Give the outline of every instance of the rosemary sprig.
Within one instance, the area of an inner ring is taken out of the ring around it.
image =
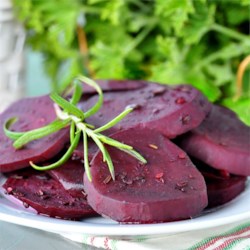
[[[145,158],[137,152],[129,145],[119,142],[100,133],[115,125],[119,122],[131,112],[133,111],[133,107],[128,107],[120,114],[106,124],[98,128],[96,128],[92,125],[85,122],[85,119],[96,113],[101,108],[103,101],[103,94],[101,89],[95,81],[83,76],[79,76],[74,83],[74,92],[70,101],[68,101],[56,93],[51,93],[50,98],[55,102],[54,106],[57,117],[57,119],[44,127],[25,132],[16,132],[9,130],[10,126],[16,122],[18,118],[9,118],[4,125],[4,131],[7,136],[14,141],[13,146],[17,149],[19,149],[31,141],[42,138],[56,132],[66,127],[70,126],[70,146],[63,156],[58,161],[46,166],[39,166],[30,161],[30,165],[37,170],[50,170],[58,167],[65,163],[71,156],[74,150],[77,146],[80,140],[81,135],[83,136],[84,154],[84,167],[89,180],[92,180],[88,158],[88,138],[91,138],[96,144],[100,150],[103,156],[103,161],[106,162],[113,180],[115,179],[114,166],[109,153],[105,146],[106,144],[117,148],[136,158],[144,164],[147,162]],[[91,86],[97,91],[99,98],[95,105],[85,112],[77,108],[76,104],[78,103],[81,98],[82,92],[82,84],[78,81],[82,81]]]

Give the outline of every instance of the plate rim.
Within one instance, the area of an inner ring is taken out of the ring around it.
[[[89,223],[87,219],[80,221],[69,221],[60,219],[52,218],[22,210],[18,210],[18,208],[13,207],[14,203],[9,200],[3,195],[0,194],[0,220],[23,226],[60,234],[70,233],[79,234],[83,234],[95,236],[129,236],[133,237],[138,236],[145,236],[166,235],[211,228],[225,225],[246,219],[250,220],[250,177],[248,179],[245,190],[237,197],[235,199],[220,207],[213,212],[209,212],[205,213],[201,216],[192,219],[170,222],[151,224],[123,224],[106,222],[106,224],[94,223]],[[238,201],[239,199],[241,203],[248,202],[249,204],[249,208],[246,208],[244,212],[236,214],[213,218],[214,213],[223,215],[223,210],[229,209],[233,210],[235,205],[237,209]],[[97,217],[92,220],[105,220],[103,217]],[[212,220],[208,219],[212,214]]]

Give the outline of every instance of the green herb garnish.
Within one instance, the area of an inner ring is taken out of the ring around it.
[[[105,144],[115,147],[125,152],[145,164],[147,162],[145,158],[137,152],[129,145],[120,142],[99,133],[111,128],[129,114],[133,109],[132,107],[128,107],[120,114],[106,124],[98,128],[96,128],[92,125],[85,122],[85,119],[96,113],[101,108],[103,101],[103,94],[101,89],[95,81],[83,76],[79,76],[74,83],[74,92],[70,101],[68,101],[56,93],[52,93],[50,97],[54,102],[55,111],[58,118],[44,127],[25,132],[14,132],[9,129],[11,125],[17,121],[16,117],[8,119],[4,126],[4,131],[7,136],[14,141],[13,146],[18,150],[31,141],[42,138],[58,131],[66,127],[70,126],[70,146],[64,155],[56,162],[47,166],[39,166],[30,161],[30,165],[37,170],[50,170],[58,167],[65,163],[71,156],[80,141],[81,135],[83,136],[84,152],[84,165],[86,173],[90,181],[92,180],[88,158],[88,138],[91,138],[96,144],[102,153],[104,162],[106,162],[113,180],[115,179],[114,168],[112,160],[109,153],[105,147]],[[77,108],[76,104],[79,102],[82,94],[82,84],[78,81],[82,81],[96,89],[99,96],[97,103],[87,111],[85,112]]]
[[[189,83],[203,92],[210,101],[225,105],[237,112],[240,118],[250,126],[250,114],[245,110],[250,110],[250,90],[249,85],[250,67],[248,67],[242,80],[243,84],[241,99],[232,100],[236,93],[235,85],[237,68],[242,60],[250,54],[249,17],[249,0],[117,0],[60,0],[54,1],[32,0],[13,0],[13,6],[17,17],[21,22],[26,30],[27,37],[26,44],[34,50],[40,52],[44,58],[43,65],[51,81],[51,87],[60,91],[69,83],[74,76],[83,72],[88,75],[100,79],[142,79],[156,82],[177,84],[182,83]],[[67,71],[63,70],[67,64]]]

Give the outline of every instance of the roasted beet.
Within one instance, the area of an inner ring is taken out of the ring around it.
[[[234,112],[226,108],[214,105],[209,115],[202,123],[199,127],[194,129],[182,137],[179,144],[187,153],[212,167],[223,170],[225,170],[233,174],[245,176],[250,175],[250,128],[244,124],[239,120]]]
[[[185,219],[198,215],[207,206],[207,196],[205,182],[202,176],[185,153],[170,141],[158,131],[145,128],[132,128],[118,133],[112,136],[115,139],[131,145],[147,159],[148,163],[144,166],[134,158],[123,152],[113,147],[107,147],[114,164],[116,181],[112,181],[107,165],[103,161],[101,153],[97,153],[94,157],[91,166],[92,182],[88,181],[86,174],[83,181],[89,204],[99,213],[117,221],[125,223],[155,223]]]
[[[14,117],[18,117],[18,121],[11,127],[11,130],[23,132],[44,126],[53,121],[56,117],[54,110],[52,101],[50,100],[49,96],[43,96],[41,97],[28,98],[18,101],[5,110],[0,116],[0,165],[0,172],[7,172],[22,168],[29,166],[29,161],[36,163],[45,161],[56,155],[64,146],[68,139],[69,130],[66,128],[47,137],[31,142],[18,151],[12,145],[13,141],[6,137],[3,130],[4,123],[10,118]]]
[[[85,194],[79,195],[78,192],[76,196],[64,189],[62,185],[58,182],[50,177],[47,173],[41,172],[36,172],[33,170],[27,169],[29,170],[23,170],[13,174],[9,177],[3,186],[6,190],[8,194],[12,195],[23,202],[25,206],[29,206],[35,209],[38,213],[53,217],[57,217],[67,219],[77,219],[88,216],[96,215],[92,208],[87,203]]]
[[[109,121],[119,114],[129,105],[134,106],[134,111],[119,123],[111,129],[108,133],[113,133],[123,129],[131,128],[139,124],[144,127],[155,128],[162,132],[166,137],[173,138],[199,125],[211,108],[211,104],[207,100],[199,91],[188,85],[182,85],[173,87],[151,83],[142,88],[123,92],[119,91],[115,92],[109,92],[105,93],[103,106],[97,114],[86,120],[97,127],[98,127]],[[96,103],[98,96],[93,96],[93,97],[79,104],[79,106],[84,112]]]
[[[215,169],[195,159],[191,159],[203,176],[205,180],[207,186],[208,198],[208,208],[210,208],[225,204],[235,198],[244,191],[247,178],[244,176],[229,174],[228,172]]]

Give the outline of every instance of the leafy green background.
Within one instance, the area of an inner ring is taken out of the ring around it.
[[[51,80],[51,88],[59,90],[68,85],[74,77],[80,73],[90,75],[94,78],[125,79],[144,79],[168,84],[189,83],[201,90],[211,101],[225,105],[236,111],[242,120],[250,126],[250,73],[249,69],[244,73],[243,95],[239,99],[234,98],[236,91],[236,72],[240,63],[250,52],[249,22],[250,18],[250,0],[125,0],[55,0],[51,1],[37,0],[14,0],[15,9],[18,17],[23,23],[27,31],[27,44],[34,50],[42,52],[45,60],[44,66]],[[77,25],[83,27],[88,43],[88,54],[80,54],[76,29]]]

